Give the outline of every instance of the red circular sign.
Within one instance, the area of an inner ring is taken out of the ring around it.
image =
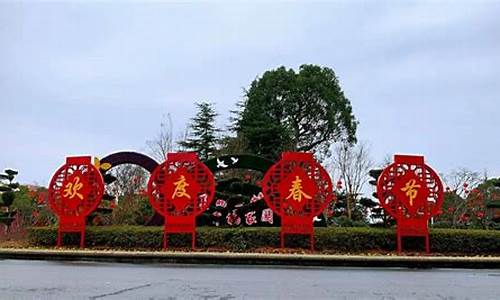
[[[377,187],[377,192],[380,203],[385,210],[394,218],[421,218],[428,219],[434,215],[437,215],[442,205],[443,197],[443,185],[438,175],[432,168],[425,164],[422,157],[416,157],[420,159],[416,161],[414,156],[409,160],[405,160],[405,156],[397,156],[396,161],[384,169],[378,180]]]
[[[153,207],[157,212],[165,217],[170,216],[196,216],[204,212],[208,207],[215,194],[215,181],[212,173],[197,157],[194,153],[177,153],[169,155],[168,159],[154,170],[148,182],[148,191],[150,202]]]
[[[313,217],[319,215],[326,208],[330,201],[335,200],[330,177],[324,168],[314,160],[312,154],[306,153],[284,153],[282,159],[271,167],[266,173],[263,180],[262,187],[264,198],[267,204],[274,212],[280,216],[284,214],[288,216]]]
[[[104,180],[99,170],[92,165],[90,157],[69,157],[66,163],[56,171],[51,180],[48,191],[49,197],[49,206],[59,217],[85,217],[97,208],[102,198],[104,190]]]

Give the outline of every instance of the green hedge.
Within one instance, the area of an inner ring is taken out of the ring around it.
[[[395,240],[395,233],[394,229],[370,228],[353,228],[327,227],[329,228],[315,228],[316,250],[331,253],[337,252],[342,253],[349,252],[353,253],[381,251],[394,251],[396,247]],[[202,249],[210,248],[219,250],[240,251],[258,250],[264,248],[279,248],[279,228],[268,227],[252,228],[228,228],[198,227],[197,232],[197,248]],[[88,226],[86,233],[86,246],[96,248],[139,249],[160,249],[162,245],[162,239],[163,227],[129,226]],[[432,252],[439,253],[476,254],[480,255],[491,254],[500,254],[500,231],[484,230],[432,229],[430,235]],[[34,246],[54,246],[56,242],[57,228],[53,227],[40,227],[28,229],[29,243]],[[190,247],[190,235],[174,234],[169,236],[169,245],[173,247]],[[308,238],[303,236],[287,236],[287,247],[308,248]],[[424,239],[412,238],[405,238],[404,243],[404,250],[424,250]],[[64,234],[64,245],[78,245],[79,234]]]

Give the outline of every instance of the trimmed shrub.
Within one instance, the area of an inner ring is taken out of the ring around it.
[[[396,235],[394,229],[353,227],[330,227],[315,229],[316,250],[331,253],[338,252],[342,253],[349,252],[353,253],[378,251],[385,252],[393,252],[396,248]],[[228,228],[198,227],[197,232],[197,248],[202,249],[213,248],[226,251],[254,251],[263,248],[278,248],[280,244],[280,229],[271,227],[249,228]],[[88,226],[86,232],[86,247],[99,248],[132,249],[161,249],[163,238],[163,227],[132,226]],[[500,254],[500,231],[487,230],[431,229],[431,251],[437,253],[479,255]],[[29,243],[34,246],[52,246],[56,245],[57,227],[38,227],[28,229]],[[169,246],[190,248],[190,234],[169,234]],[[286,247],[309,248],[309,238],[305,236],[286,235]],[[424,238],[404,238],[404,250],[424,250]],[[64,234],[64,245],[78,245],[79,239],[79,234]]]

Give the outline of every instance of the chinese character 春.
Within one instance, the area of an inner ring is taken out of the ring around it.
[[[415,179],[411,179],[406,183],[405,187],[404,187],[400,189],[404,192],[406,192],[406,196],[408,196],[410,205],[411,206],[413,205],[413,201],[417,196],[418,192],[418,188],[422,187],[421,186],[417,184]]]
[[[182,197],[186,197],[189,199],[191,199],[190,195],[186,192],[186,187],[190,185],[187,183],[184,175],[181,175],[178,180],[174,182],[175,188],[175,189],[172,195],[172,199],[176,197],[180,198]]]
[[[311,199],[312,197],[304,192],[302,190],[302,180],[298,177],[300,176],[295,176],[295,179],[292,183],[292,187],[289,189],[290,193],[286,199],[292,198],[294,200],[300,202],[302,201],[302,197],[304,197],[307,199]]]
[[[83,184],[80,181],[80,177],[76,176],[73,181],[66,184],[64,191],[63,197],[69,197],[69,199],[73,199],[76,195],[80,200],[83,200],[83,195],[78,191],[83,188]]]

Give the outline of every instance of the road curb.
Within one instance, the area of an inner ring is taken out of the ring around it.
[[[395,267],[418,268],[453,268],[496,269],[500,268],[500,257],[460,257],[438,256],[374,256],[352,255],[325,255],[303,254],[272,254],[250,253],[206,252],[179,252],[117,251],[53,249],[0,249],[0,259],[52,260],[112,262],[133,263],[160,263],[183,264],[208,264],[231,265],[316,266],[329,267],[339,266],[360,267]]]

